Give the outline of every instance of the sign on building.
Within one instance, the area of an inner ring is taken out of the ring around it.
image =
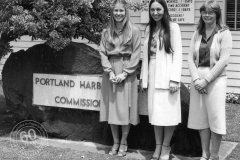
[[[171,16],[172,21],[173,21],[180,24],[193,24],[194,22],[194,13],[195,7],[194,9],[195,0],[166,0],[170,16]],[[141,12],[141,23],[148,23],[149,18],[148,11],[145,11]],[[149,4],[149,0],[148,0],[144,2],[148,2]],[[142,1],[143,3],[143,0]]]
[[[102,75],[79,75],[75,76],[67,75],[43,74],[33,73],[33,105],[51,106],[68,108],[72,108],[89,110],[93,110],[100,111],[100,99],[101,89]]]
[[[148,8],[145,9],[147,10],[141,11],[141,18],[140,16],[141,20],[140,22],[143,23],[148,23],[149,19],[149,17]],[[146,3],[149,4],[150,0],[141,0],[142,3]]]

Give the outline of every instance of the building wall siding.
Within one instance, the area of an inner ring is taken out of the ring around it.
[[[189,48],[190,43],[193,32],[195,31],[200,17],[200,14],[199,9],[201,6],[205,1],[206,0],[195,0],[195,9],[194,13],[195,17],[194,20],[194,24],[180,24],[181,33],[182,37],[183,57],[182,68],[182,76],[181,81],[187,86],[191,83],[191,79],[188,67],[187,56],[188,56]],[[240,31],[232,31],[233,43],[233,47],[230,58],[228,68],[227,66],[228,76],[228,85],[227,92],[231,92],[240,93]],[[142,41],[143,43],[144,35],[144,30],[146,26],[146,24],[144,24],[140,23],[141,18],[140,16],[140,12],[135,12],[131,11],[131,19],[133,23],[134,23],[141,29],[142,33]],[[222,9],[223,16],[223,20],[225,23],[225,18],[226,10],[225,6],[226,1],[224,0],[217,0],[220,5]]]

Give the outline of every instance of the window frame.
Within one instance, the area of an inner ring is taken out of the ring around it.
[[[239,11],[240,13],[240,6],[238,9],[238,4],[237,6],[238,0],[235,0],[235,6],[234,21],[234,28],[230,28],[230,26],[228,26],[231,31],[240,31],[240,26],[238,29],[237,26],[237,12]],[[227,7],[228,0],[224,0],[225,2],[225,11],[224,16],[225,20],[224,20],[227,25],[227,12],[228,14],[227,10],[228,12]],[[240,22],[238,22],[239,23],[240,25]]]

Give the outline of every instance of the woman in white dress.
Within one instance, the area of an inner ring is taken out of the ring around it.
[[[148,87],[148,107],[149,121],[154,127],[156,146],[155,151],[152,157],[152,160],[156,160],[160,158],[162,160],[168,160],[171,149],[170,144],[175,127],[177,125],[181,122],[181,112],[180,89],[179,91],[182,65],[182,55],[181,34],[180,29],[178,24],[171,22],[170,16],[168,10],[165,0],[151,0],[149,6],[149,22],[146,29],[143,54],[144,54],[142,66],[141,79],[142,80],[141,84],[143,89]]]

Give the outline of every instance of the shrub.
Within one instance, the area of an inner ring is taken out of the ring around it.
[[[66,47],[70,43],[72,38],[85,38],[94,43],[99,44],[102,30],[107,26],[110,15],[110,6],[111,0],[2,0],[0,3],[0,28],[1,32],[0,47],[0,58],[12,50],[11,49],[9,42],[17,39],[24,35],[28,35],[32,37],[32,40],[39,39],[46,40],[46,44],[58,51]],[[146,8],[146,4],[138,2],[134,3],[128,0],[130,9],[137,10]]]
[[[226,98],[226,102],[229,103],[240,104],[240,95],[238,94],[236,94],[232,92],[228,93],[227,92]]]

